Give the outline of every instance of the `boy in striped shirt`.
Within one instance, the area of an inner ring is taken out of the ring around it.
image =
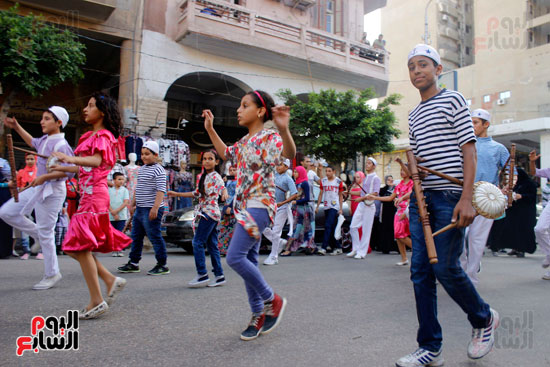
[[[436,50],[428,45],[419,44],[410,53],[408,59],[409,76],[413,86],[419,90],[422,102],[409,113],[409,139],[415,156],[422,157],[424,166],[463,180],[463,187],[429,174],[423,181],[422,185],[433,232],[452,222],[457,222],[457,227],[434,238],[439,259],[439,263],[431,265],[428,258],[422,227],[419,217],[417,202],[413,192],[410,203],[410,227],[413,249],[411,264],[411,277],[414,287],[419,328],[417,335],[418,350],[396,361],[397,367],[442,366],[444,362],[441,354],[442,344],[442,332],[437,316],[436,278],[467,315],[473,329],[472,338],[468,346],[468,358],[478,359],[490,352],[494,343],[494,331],[499,322],[498,313],[490,308],[479,295],[470,280],[461,267],[459,261],[463,248],[464,228],[471,223],[476,213],[472,205],[473,186],[476,168],[475,137],[470,114],[466,101],[460,93],[439,88],[437,81],[442,69],[440,58]]]
[[[141,153],[141,158],[144,165],[139,168],[137,185],[133,201],[131,207],[135,210],[132,221],[132,244],[128,263],[118,268],[119,273],[127,273],[140,272],[138,264],[141,259],[143,244],[143,240],[146,234],[153,246],[157,263],[155,267],[148,272],[148,275],[161,275],[171,273],[166,265],[167,259],[166,245],[161,234],[161,221],[164,210],[163,202],[166,191],[166,174],[164,169],[159,163],[159,145],[154,141],[151,140],[144,143]]]

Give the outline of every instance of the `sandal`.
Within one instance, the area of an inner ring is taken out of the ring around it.
[[[292,255],[292,252],[288,251],[285,251],[283,252],[278,256],[284,257],[287,257]]]
[[[94,319],[105,313],[110,308],[104,300],[103,302],[93,308],[89,310],[85,308],[81,310],[79,315],[79,319]]]

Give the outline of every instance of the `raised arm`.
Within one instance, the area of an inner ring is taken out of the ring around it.
[[[283,142],[283,150],[282,155],[287,158],[294,159],[296,152],[296,147],[294,141],[292,137],[289,129],[290,111],[290,107],[282,105],[279,105],[272,108],[272,118],[274,123],[278,130]]]
[[[213,123],[214,117],[211,110],[207,109],[203,110],[202,117],[204,117],[204,126],[219,156],[222,160],[226,160],[225,152],[227,148],[226,144],[223,142],[213,127]]]
[[[21,126],[14,117],[10,118],[11,117],[6,117],[4,121],[5,126],[6,126],[12,129],[16,132],[18,133],[28,146],[33,147],[32,142],[33,137],[23,128]]]

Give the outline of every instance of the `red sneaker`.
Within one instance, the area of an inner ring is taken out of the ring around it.
[[[240,337],[242,341],[243,340],[247,341],[255,339],[259,336],[264,324],[265,319],[265,315],[263,312],[260,316],[253,314],[248,326],[247,329],[242,332]]]
[[[274,298],[271,302],[266,302],[264,308],[265,320],[261,334],[267,334],[277,327],[281,320],[287,303],[286,299],[281,297],[275,293]]]

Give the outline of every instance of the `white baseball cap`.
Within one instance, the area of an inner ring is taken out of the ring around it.
[[[157,142],[153,140],[149,140],[144,143],[142,147],[151,150],[153,153],[158,154],[159,154],[159,146]]]
[[[490,121],[491,117],[491,114],[487,111],[483,109],[477,109],[472,112],[472,117],[476,117],[482,119],[486,121]]]
[[[58,106],[52,106],[48,108],[48,112],[49,111],[54,114],[57,119],[61,120],[62,124],[62,128],[65,128],[69,120],[69,115],[66,109],[62,107]]]
[[[372,162],[376,167],[377,163],[377,162],[373,157],[369,157],[368,160]]]
[[[441,64],[441,61],[439,53],[431,46],[424,44],[417,44],[411,51],[408,56],[408,62],[412,58],[416,56],[424,56],[429,58],[436,62],[438,66],[439,65]]]
[[[285,165],[289,168],[291,167],[291,163],[289,159],[287,158],[288,159],[284,159],[281,163]]]

